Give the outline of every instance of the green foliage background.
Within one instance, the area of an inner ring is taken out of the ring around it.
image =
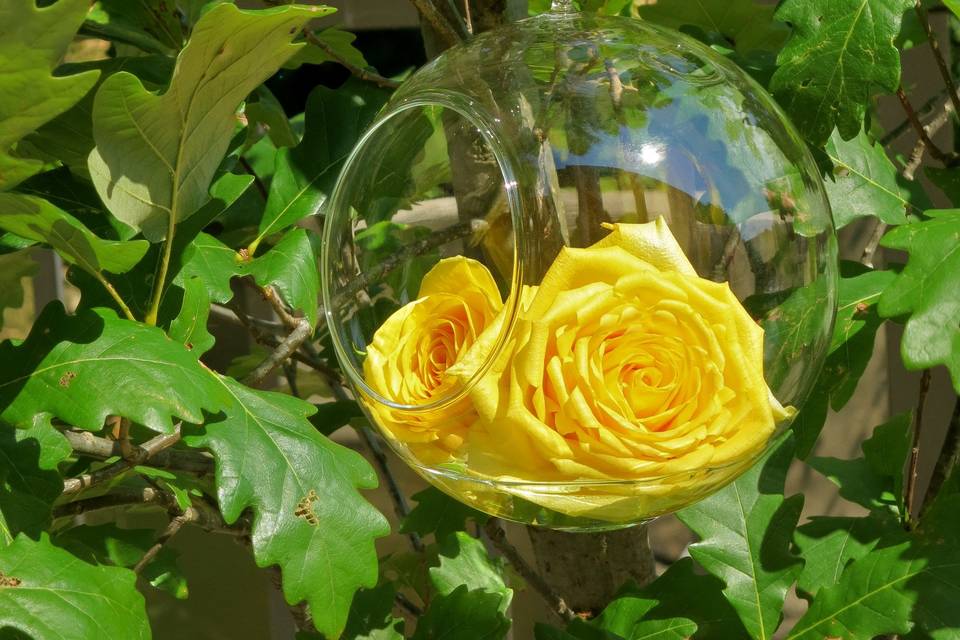
[[[377,473],[363,458],[326,437],[342,425],[365,430],[356,404],[345,397],[317,406],[298,398],[294,377],[284,393],[257,388],[286,344],[312,370],[336,376],[318,316],[317,237],[297,223],[323,205],[343,158],[399,81],[378,76],[340,28],[314,32],[309,22],[333,9],[287,5],[249,12],[222,0],[56,0],[0,0],[0,44],[0,311],[23,304],[22,278],[36,272],[32,247],[49,246],[70,266],[69,277],[82,293],[76,314],[53,302],[39,314],[26,340],[0,343],[0,638],[148,638],[151,632],[135,574],[180,598],[189,592],[165,541],[187,522],[247,540],[260,567],[279,566],[284,596],[293,606],[305,601],[309,618],[298,638],[504,638],[514,589],[523,586],[474,534],[487,519],[432,489],[419,493],[400,530],[414,543],[410,555],[378,559],[373,542],[390,533],[387,521],[362,495],[377,484]],[[653,4],[616,0],[581,0],[582,9],[645,19],[687,32],[744,67],[775,95],[819,160],[838,227],[869,217],[883,234],[882,246],[907,252],[907,262],[884,271],[853,262],[843,266],[838,320],[829,358],[810,400],[788,435],[754,469],[679,517],[701,540],[649,586],[626,585],[596,618],[537,625],[538,639],[745,638],[864,639],[893,634],[912,639],[960,639],[960,474],[960,409],[955,411],[929,493],[915,497],[909,472],[917,420],[909,413],[877,427],[857,459],[808,458],[828,412],[848,402],[870,357],[877,329],[886,321],[905,324],[901,354],[909,370],[946,366],[960,394],[960,209],[930,210],[929,197],[917,186],[915,159],[894,157],[884,146],[903,131],[884,132],[874,118],[877,95],[897,93],[910,111],[909,83],[901,78],[900,51],[928,43],[927,11],[940,12],[958,30],[960,3],[904,0],[782,0],[776,8],[746,0],[661,0]],[[234,308],[237,283],[257,289],[274,307],[282,322],[250,326],[263,347],[237,356],[228,371],[214,371],[199,360],[215,343],[207,325],[212,311]],[[339,89],[315,88],[303,113],[291,119],[264,83],[286,64],[341,62],[358,77]],[[797,457],[834,482],[843,498],[866,508],[861,517],[814,517],[798,524],[803,496],[784,496],[785,472]],[[81,525],[77,513],[145,507],[170,514],[162,532]],[[926,146],[938,165],[927,176],[960,207],[958,153]],[[108,59],[63,63],[64,55],[78,34],[112,42]],[[793,629],[781,629],[783,604],[791,588],[810,603]],[[956,90],[948,73],[941,109],[950,119]],[[529,1],[531,14],[550,8],[543,0]]]

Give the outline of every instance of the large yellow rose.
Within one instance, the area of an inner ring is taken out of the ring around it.
[[[417,299],[398,310],[379,328],[367,350],[364,366],[365,380],[372,390],[396,405],[423,407],[450,395],[460,383],[456,377],[448,374],[450,367],[466,359],[481,334],[490,327],[502,309],[501,295],[489,271],[478,262],[464,257],[443,259],[424,277]],[[434,410],[397,409],[365,398],[366,404],[382,427],[397,440],[406,444],[421,461],[428,464],[446,461],[461,449],[470,426],[478,417],[468,397]]]
[[[591,248],[562,250],[515,326],[510,347],[471,395],[484,422],[470,435],[470,467],[479,473],[536,480],[617,479],[660,478],[707,467],[723,466],[751,456],[764,446],[783,411],[772,399],[763,377],[763,332],[727,286],[698,277],[662,219],[644,225],[611,225],[612,233]]]

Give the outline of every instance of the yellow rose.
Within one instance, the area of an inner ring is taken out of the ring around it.
[[[519,489],[515,493],[566,514],[629,519],[630,511],[693,500],[703,490],[724,483],[761,451],[785,412],[768,391],[763,375],[763,332],[726,285],[699,278],[661,218],[654,223],[613,225],[611,234],[588,249],[563,249],[538,288],[530,290],[506,349],[470,394],[482,419],[470,429],[467,451],[469,469],[480,474],[513,481],[645,480],[612,496],[566,496],[546,499]],[[659,495],[660,503],[622,501],[624,495]]]
[[[394,404],[421,407],[443,399],[460,382],[446,370],[465,359],[480,335],[493,323],[503,306],[500,293],[491,275],[482,264],[463,256],[440,260],[423,279],[417,299],[398,310],[379,328],[367,350],[363,375],[371,389]],[[421,461],[428,464],[446,461],[463,446],[468,429],[478,416],[465,396],[458,402],[433,410],[396,409],[366,398],[365,403],[381,426],[400,442],[406,443]]]

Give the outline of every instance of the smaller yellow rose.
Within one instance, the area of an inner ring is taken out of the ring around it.
[[[417,298],[391,315],[377,331],[367,349],[363,375],[371,389],[393,404],[409,408],[396,408],[365,398],[365,403],[381,426],[397,440],[408,445],[413,453],[424,463],[431,464],[446,461],[463,446],[469,427],[478,417],[468,398],[435,410],[415,410],[408,407],[423,407],[449,396],[461,382],[447,372],[453,365],[466,361],[478,338],[494,321],[503,307],[501,295],[489,271],[477,261],[462,256],[439,261],[424,278]]]

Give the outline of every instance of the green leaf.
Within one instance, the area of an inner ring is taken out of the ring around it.
[[[38,266],[31,256],[30,250],[22,250],[0,255],[0,329],[3,328],[4,309],[19,309],[24,302],[23,278],[31,277],[37,273]]]
[[[902,13],[913,6],[913,0],[784,0],[777,9],[775,18],[790,25],[794,31],[778,57],[778,68],[771,80],[771,90],[804,136],[815,146],[825,145],[835,126],[843,139],[852,139],[860,132],[870,99],[878,89],[890,93],[897,89],[900,79],[900,58],[894,42],[900,28]]]
[[[173,71],[174,59],[163,55],[128,56],[78,63],[67,63],[57,68],[57,76],[90,71],[99,72],[98,81],[84,97],[71,107],[39,128],[24,139],[33,148],[50,157],[61,161],[75,174],[89,181],[88,158],[95,145],[92,114],[96,90],[108,77],[122,70],[138,76],[150,90],[159,90],[166,86]],[[72,212],[70,208],[55,202],[58,206]],[[95,192],[91,184],[90,189]]]
[[[61,60],[82,20],[87,7],[87,0],[60,0],[50,6],[38,8],[34,0],[0,0],[0,24],[15,25],[15,29],[6,29],[0,41],[0,67],[3,71],[0,89],[0,190],[9,189],[42,169],[43,163],[37,160],[20,159],[11,154],[11,149],[20,139],[67,109],[83,97],[96,81],[98,73],[94,71],[63,77],[54,77],[50,72]]]
[[[949,369],[955,391],[960,392],[960,332],[957,327],[960,316],[960,289],[956,286],[960,278],[960,209],[927,211],[930,220],[897,228],[888,233],[881,242],[883,246],[908,252],[910,257],[906,267],[880,299],[879,312],[882,317],[895,317],[909,314],[901,344],[901,355],[907,369],[918,370],[944,365]]]
[[[92,564],[103,564],[129,568],[134,567],[154,544],[158,533],[152,529],[124,529],[112,524],[97,526],[77,526],[58,533],[53,540],[56,545],[68,550],[74,555]],[[164,546],[151,562],[145,566],[141,575],[153,586],[166,592],[178,599],[184,599],[189,595],[186,579],[177,567],[177,553],[168,546]]]
[[[32,537],[36,537],[49,526],[52,505],[62,492],[63,480],[57,469],[58,464],[67,458],[72,451],[66,439],[50,425],[36,424],[26,429],[16,429],[0,422],[0,546],[9,544],[19,532],[23,532]]]
[[[834,517],[818,516],[797,528],[794,539],[805,561],[797,583],[798,592],[814,597],[823,588],[836,584],[848,564],[863,557],[874,549],[882,536],[896,529],[897,525],[893,519],[872,514],[866,517]]]
[[[148,92],[136,76],[123,72],[112,75],[99,87],[94,104],[94,136],[97,144],[88,161],[92,179],[105,204],[116,217],[142,232],[149,241],[163,240],[172,228],[197,211],[207,200],[209,186],[229,144],[236,124],[235,108],[255,88],[270,76],[298,48],[290,43],[293,36],[309,19],[328,14],[331,9],[289,6],[257,11],[243,11],[230,4],[221,4],[206,13],[195,26],[188,45],[181,51],[168,89],[161,96]]]
[[[483,543],[464,532],[458,531],[447,536],[440,541],[438,550],[440,565],[429,569],[430,580],[440,594],[448,595],[461,585],[465,585],[471,591],[481,590],[491,593],[499,594],[501,598],[500,610],[505,613],[513,597],[513,590],[507,587],[504,581],[504,570],[503,561],[490,558]]]
[[[214,345],[215,339],[207,329],[207,324],[210,308],[209,296],[203,282],[198,278],[190,278],[185,281],[183,301],[180,313],[172,322],[168,334],[171,339],[182,343],[199,357],[205,353]]]
[[[169,54],[179,50],[183,43],[183,35],[175,3],[168,0],[140,0],[133,2],[126,0],[97,0],[89,10],[85,27],[105,39],[114,40],[134,45],[146,51]]]
[[[483,524],[489,519],[487,515],[475,510],[452,498],[435,488],[430,487],[413,495],[412,498],[418,503],[401,523],[400,533],[416,533],[424,536],[433,533],[438,541],[445,540],[450,534],[466,529],[466,520],[471,519],[479,524]]]
[[[92,275],[102,277],[102,272],[121,273],[127,271],[137,264],[147,251],[149,244],[144,240],[124,241],[107,241],[96,236],[77,219],[41,198],[13,193],[0,193],[0,228],[24,238],[47,243],[67,261],[78,266]]]
[[[20,534],[11,546],[0,549],[0,629],[12,628],[35,638],[63,638],[65,633],[77,638],[100,638],[149,639],[151,635],[143,597],[136,589],[136,575],[127,569],[89,565],[51,543],[45,533],[37,543]]]
[[[876,427],[871,437],[862,443],[861,447],[864,453],[864,457],[872,470],[878,475],[892,479],[893,494],[899,498],[903,496],[904,476],[904,469],[912,444],[912,426],[913,413],[909,411],[895,416],[885,423]],[[904,506],[900,504],[901,512]]]
[[[871,551],[848,566],[836,585],[821,588],[808,610],[788,636],[788,640],[821,640],[826,637],[854,640],[870,640],[876,636],[887,634],[906,634],[916,624],[915,632],[909,638],[955,638],[960,626],[956,608],[960,593],[960,559],[954,548],[922,541],[908,540]]]
[[[838,310],[829,354],[814,386],[814,389],[791,426],[797,437],[797,456],[805,459],[812,450],[822,430],[829,408],[837,411],[844,407],[852,396],[872,356],[876,333],[882,323],[877,311],[877,305],[884,290],[895,279],[895,273],[888,271],[863,271],[863,266],[858,266],[859,274],[840,278],[838,290]],[[850,271],[848,264],[843,264],[844,269]]]
[[[170,339],[159,329],[120,319],[111,310],[99,309],[67,316],[59,302],[45,307],[25,341],[17,347],[8,342],[0,345],[0,419],[22,428],[55,418],[81,429],[100,430],[108,415],[120,415],[156,431],[169,433],[173,430],[172,417],[198,424],[204,420],[204,410],[216,413],[223,408],[230,398],[223,388],[184,346]]]
[[[744,638],[748,636],[737,614],[722,592],[724,584],[714,576],[703,574],[688,556],[677,561],[652,583],[639,590],[634,587],[624,588],[596,620],[595,624],[628,638],[635,628],[641,630],[655,630],[657,622],[670,622],[670,628],[688,628],[691,622],[697,628],[691,637],[695,640],[710,640],[714,638]],[[695,599],[688,596],[693,593],[697,594]]]
[[[252,276],[259,285],[274,287],[282,298],[293,310],[301,310],[312,326],[316,325],[318,315],[319,276],[316,264],[317,251],[313,243],[313,237],[306,229],[296,228],[287,233],[275,247],[251,261],[244,261],[241,256],[217,239],[201,232],[184,251],[183,265],[176,283],[195,276],[203,282],[212,300],[220,303],[228,301],[234,295],[229,283],[233,277]]]
[[[732,48],[743,54],[759,51],[779,51],[790,31],[783,25],[773,20],[774,7],[759,4],[752,0],[700,0],[694,3],[687,0],[661,0],[656,3],[638,7],[638,13],[643,19],[679,30],[683,27],[695,27],[709,33],[720,34]]]
[[[220,385],[231,395],[231,402],[224,408],[222,420],[209,420],[196,434],[184,436],[189,445],[209,448],[216,459],[217,496],[225,520],[231,524],[248,508],[253,510],[252,540],[257,565],[281,565],[284,594],[291,604],[307,599],[316,629],[335,638],[344,628],[353,594],[360,587],[372,587],[377,582],[377,558],[373,540],[390,532],[386,519],[362,498],[357,489],[370,489],[377,485],[376,473],[360,455],[328,440],[314,429],[306,417],[314,410],[310,404],[286,395],[252,390],[229,378],[217,377]]]
[[[404,619],[394,617],[392,613],[396,591],[392,583],[386,582],[373,589],[361,589],[355,594],[350,610],[350,614],[342,637],[348,640],[404,640]]]
[[[690,546],[690,555],[709,572],[725,582],[723,592],[740,617],[752,638],[770,639],[779,625],[786,592],[799,574],[802,562],[790,553],[789,545],[803,502],[802,496],[794,496],[785,500],[783,494],[786,473],[793,456],[794,442],[788,437],[775,446],[762,460],[732,483],[709,498],[678,513],[681,520],[701,537],[702,541]]]
[[[536,623],[534,629],[535,640],[628,640],[622,636],[589,624],[576,618],[569,624],[565,630],[560,630],[542,623]]]
[[[322,42],[335,52],[339,58],[332,56],[323,49],[308,41],[306,46],[295,54],[284,67],[293,68],[305,64],[322,64],[328,62],[339,62],[343,60],[362,69],[368,68],[368,64],[364,57],[362,52],[353,45],[356,35],[348,31],[344,31],[337,27],[330,27],[314,34],[314,37]]]
[[[350,82],[336,91],[320,86],[311,91],[305,110],[306,128],[302,142],[292,149],[283,148],[277,152],[276,167],[258,234],[248,248],[252,256],[262,240],[269,235],[281,231],[306,216],[316,214],[329,193],[344,161],[361,135],[390,94],[386,91],[364,84]]]
[[[315,405],[316,413],[309,417],[310,421],[317,430],[327,437],[355,418],[362,418],[364,414],[355,400],[344,400],[324,403]]]
[[[251,136],[267,134],[276,147],[291,147],[296,145],[298,141],[297,137],[291,127],[283,107],[274,95],[265,85],[260,85],[247,101],[244,110],[248,123],[248,141],[245,145],[250,145]]]
[[[770,388],[778,388],[795,383],[797,378],[803,375],[805,363],[799,356],[812,347],[825,350],[827,337],[823,335],[823,326],[828,325],[831,314],[831,297],[836,294],[833,290],[833,284],[824,276],[807,285],[797,288],[782,302],[763,315],[760,321],[763,328],[765,341],[764,358],[765,375]]]
[[[846,142],[835,129],[826,146],[826,153],[833,165],[833,175],[824,180],[834,217],[835,226],[838,230],[858,218],[874,215],[886,224],[897,225],[906,223],[906,211],[910,208],[909,193],[898,184],[898,170],[889,159],[882,146],[875,144],[863,130]]]
[[[449,594],[439,596],[432,600],[429,608],[419,620],[412,640],[494,640],[505,637],[510,627],[510,622],[499,609],[501,598],[498,594],[481,591],[471,591],[464,584]]]

